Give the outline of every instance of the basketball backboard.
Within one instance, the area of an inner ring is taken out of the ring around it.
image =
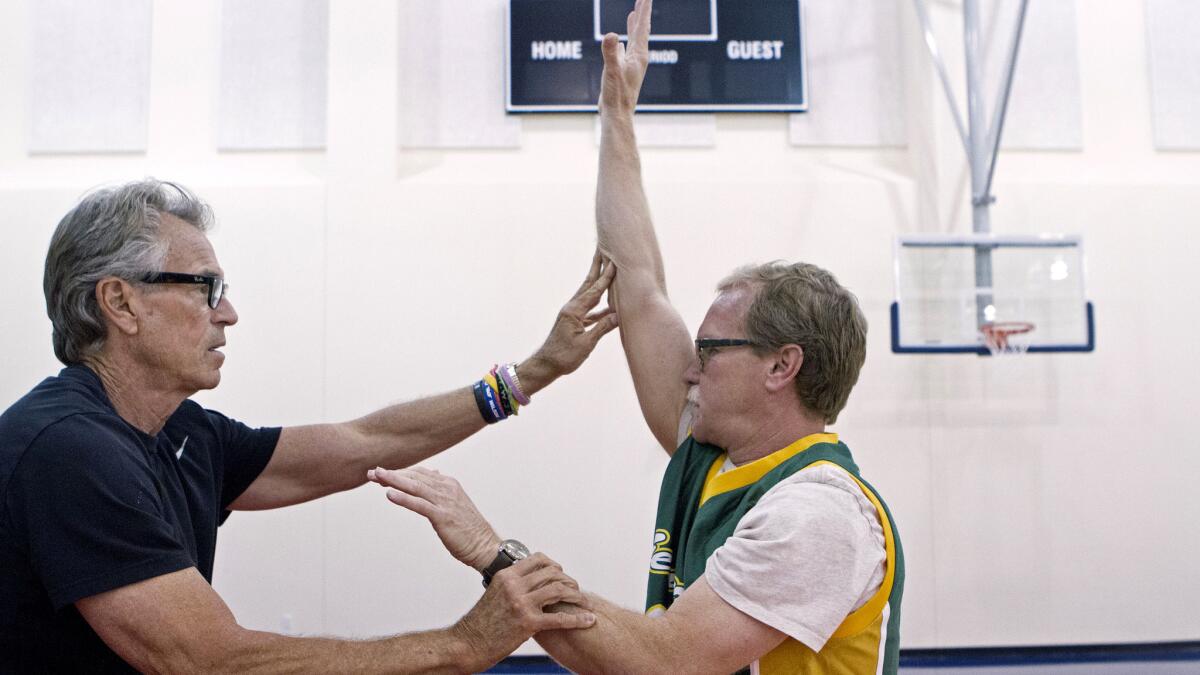
[[[896,300],[891,307],[892,350],[897,353],[994,353],[987,341],[1006,328],[1014,329],[1004,335],[1007,351],[1050,352],[1091,352],[1094,348],[1094,323],[1092,307],[1086,298],[1083,238],[1063,235],[1007,236],[975,235],[910,235],[898,237],[895,248]]]

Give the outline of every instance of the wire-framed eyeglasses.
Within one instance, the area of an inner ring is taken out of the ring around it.
[[[201,284],[207,286],[207,304],[212,309],[216,309],[228,290],[229,286],[222,277],[207,275],[167,272],[152,272],[141,278],[142,283],[157,284]]]

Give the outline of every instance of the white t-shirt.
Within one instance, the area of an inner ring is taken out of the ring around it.
[[[879,590],[886,572],[886,548],[881,522],[875,508],[852,477],[840,467],[824,465],[803,469],[775,485],[743,516],[732,536],[707,560],[705,578],[716,593],[735,608],[805,644],[818,652],[846,617],[867,602]]]

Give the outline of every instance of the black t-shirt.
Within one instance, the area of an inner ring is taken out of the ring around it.
[[[279,428],[255,429],[185,400],[155,437],[146,435],[117,416],[97,376],[88,367],[72,366],[45,380],[0,416],[0,672],[126,672],[131,669],[98,638],[72,604],[83,598],[193,566],[211,583],[217,527],[229,516],[228,506],[253,482],[269,461],[280,434]]]

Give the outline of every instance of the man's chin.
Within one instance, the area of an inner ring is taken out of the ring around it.
[[[208,373],[197,381],[195,385],[195,390],[208,390],[215,389],[219,384],[221,380],[221,374],[219,370],[214,370],[210,373]]]

